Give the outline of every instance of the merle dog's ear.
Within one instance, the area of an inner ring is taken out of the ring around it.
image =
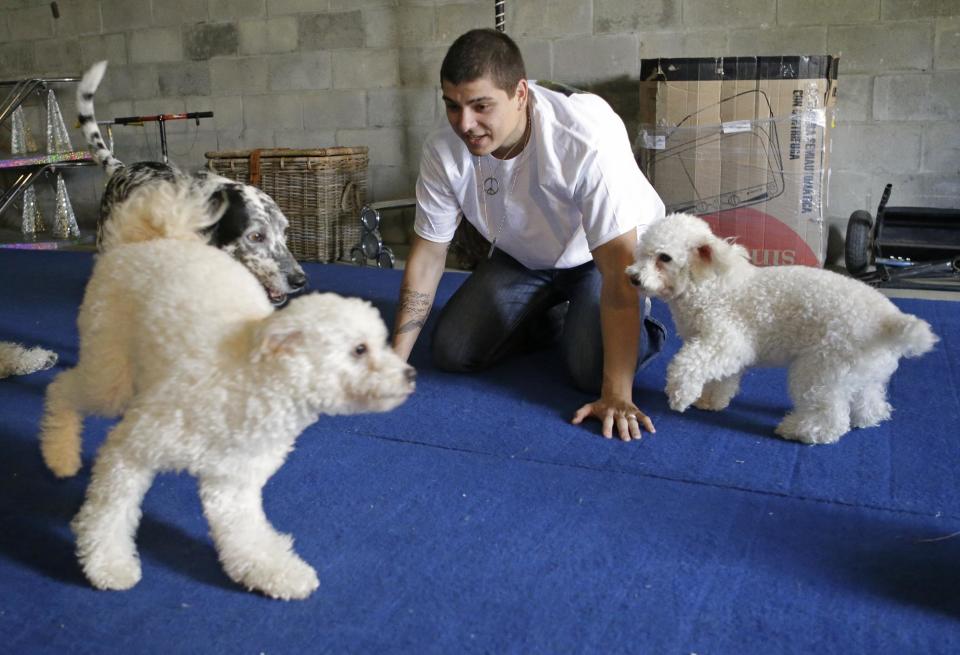
[[[229,206],[230,200],[226,189],[220,189],[210,195],[207,202],[210,216],[213,220],[213,224],[219,221],[227,210]]]

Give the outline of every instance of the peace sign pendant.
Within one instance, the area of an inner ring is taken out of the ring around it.
[[[492,196],[497,194],[499,190],[499,182],[497,178],[491,176],[484,179],[483,186],[484,190],[486,194]]]

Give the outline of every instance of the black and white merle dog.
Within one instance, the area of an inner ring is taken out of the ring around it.
[[[132,192],[144,185],[160,182],[189,187],[201,197],[206,198],[212,216],[223,212],[222,216],[207,232],[209,243],[225,251],[247,267],[258,278],[274,305],[284,304],[289,294],[302,290],[308,280],[286,245],[285,234],[289,221],[269,196],[254,186],[237,182],[203,169],[191,175],[167,163],[147,161],[126,166],[116,158],[106,144],[98,127],[94,114],[93,98],[106,70],[107,62],[102,61],[93,65],[82,78],[77,90],[77,107],[81,129],[97,163],[104,169],[108,179],[101,201],[98,229],[98,245],[104,222],[110,219],[115,207],[127,200]]]

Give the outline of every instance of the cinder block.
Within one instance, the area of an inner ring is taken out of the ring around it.
[[[153,3],[152,25],[157,26],[186,25],[210,20],[210,15],[208,11],[208,3],[195,0],[162,0]]]
[[[363,47],[365,38],[361,11],[351,11],[339,13],[299,15],[298,20],[298,30],[299,42],[301,51],[322,50],[341,48],[354,48]]]
[[[218,150],[218,136],[216,132],[199,128],[192,122],[180,125],[168,124],[168,134],[167,138],[170,161],[182,168],[192,172],[205,167],[206,163],[205,152]]]
[[[129,65],[125,66],[110,66],[101,84],[101,89],[105,99],[112,102],[123,100],[137,100],[157,97],[159,93],[159,77],[156,65]]]
[[[407,169],[403,166],[392,166],[374,165],[369,168],[368,202],[397,199],[410,198],[415,195],[415,185],[411,183]],[[385,243],[407,243],[407,231],[400,214],[396,212],[383,212],[380,230]]]
[[[331,147],[336,145],[336,129],[325,130],[279,129],[274,131],[274,139],[275,147],[281,148],[312,149]]]
[[[8,29],[11,35],[16,35],[17,40],[25,40],[47,38],[54,36],[54,28],[52,15],[49,7],[45,3],[41,6],[13,9],[6,12],[7,17]]]
[[[372,8],[393,7],[398,5],[397,0],[329,0],[330,8],[330,12],[342,12],[354,9],[365,8],[363,9]],[[403,4],[436,4],[430,0],[403,0]]]
[[[218,130],[233,129],[242,129],[243,124],[242,99],[238,94],[237,96],[214,96],[210,98],[214,115],[212,121],[214,128]]]
[[[203,61],[218,56],[229,56],[238,54],[239,46],[238,27],[232,23],[201,23],[186,27],[183,32],[184,46],[184,51],[187,58],[196,61]]]
[[[960,69],[960,16],[951,18],[941,19],[936,22],[936,34],[934,66],[936,70]],[[957,6],[958,13],[960,13],[960,2]]]
[[[103,29],[105,33],[126,31],[149,27],[151,23],[151,0],[101,0],[101,14]]]
[[[236,130],[217,130],[217,136],[218,146],[217,150],[230,150],[274,147],[274,137],[272,129],[266,131],[259,129],[252,130],[238,129]]]
[[[729,30],[686,30],[679,32],[657,32],[640,34],[640,59],[649,59],[661,57],[700,57],[723,56],[737,54],[756,54],[738,51],[739,46],[729,44]]]
[[[303,125],[301,96],[292,94],[269,94],[271,95],[243,96],[244,126],[248,129],[268,130],[283,129],[302,129]]]
[[[924,127],[923,140],[923,170],[947,174],[952,173],[956,176],[960,165],[960,130],[954,121],[928,124]]]
[[[889,183],[893,184],[893,192],[890,203],[893,206],[914,206],[948,208],[956,209],[960,204],[960,178],[955,173],[951,174],[913,172],[908,173],[901,173],[879,176],[875,176],[873,184],[882,190],[884,184]]]
[[[204,62],[183,62],[175,66],[164,67],[159,70],[159,91],[162,96],[209,95],[211,88],[209,66]]]
[[[907,20],[932,17],[943,17],[960,14],[960,5],[954,0],[882,0],[882,20]]]
[[[287,91],[298,90],[309,91],[330,88],[332,79],[330,54],[326,52],[309,52],[287,55],[280,55],[269,58],[269,89],[275,91]]]
[[[574,84],[590,81],[601,81],[623,76],[636,78],[639,71],[639,41],[637,35],[625,34],[619,35],[592,37],[578,37],[556,40],[553,45],[554,53],[554,70],[565,78],[566,82]]]
[[[960,117],[960,72],[945,72],[931,75],[924,74],[881,76],[876,78],[874,97],[874,117],[879,120],[928,121],[953,120]]]
[[[79,43],[80,49],[80,57],[84,70],[97,61],[106,60],[113,66],[123,65],[127,63],[126,44],[125,34],[111,34],[93,38],[81,39]]]
[[[823,26],[806,27],[798,26],[789,28],[778,28],[760,27],[747,30],[733,30],[728,33],[727,54],[747,56],[760,55],[826,54],[827,28]]]
[[[352,129],[338,130],[337,135],[338,146],[367,146],[369,150],[369,165],[406,166],[405,148],[406,136],[403,129],[397,128],[370,128],[357,130]]]
[[[240,53],[245,55],[292,52],[298,49],[298,24],[296,18],[292,16],[274,18],[263,21],[247,21],[239,23],[239,41]]]
[[[321,9],[325,9],[328,4],[325,0],[321,1],[315,0],[266,0],[266,9],[267,15],[271,17],[289,15],[304,13],[314,13]]]
[[[829,52],[842,52],[841,73],[886,73],[911,70],[929,70],[932,64],[933,48],[933,26],[927,22],[899,22],[883,24],[829,27],[827,45]]]
[[[400,82],[400,74],[397,50],[381,50],[364,49],[360,50],[340,50],[332,52],[333,88],[377,88],[398,86]]]
[[[831,167],[836,171],[846,170],[879,173],[896,173],[906,170],[918,170],[921,164],[922,126],[905,123],[893,123],[889,124],[851,125],[839,124],[834,132]]]
[[[100,5],[97,0],[60,0],[58,4],[59,18],[54,20],[56,34],[63,37],[84,34],[99,34],[101,30]]]
[[[217,95],[236,95],[265,93],[268,89],[268,63],[264,57],[245,57],[236,59],[230,58],[218,58],[210,61],[211,79],[211,92]]]
[[[357,128],[366,126],[366,95],[365,91],[328,91],[303,95],[303,123],[305,129],[310,130]]]
[[[506,4],[505,24],[509,26],[510,36],[566,36],[593,33],[592,3],[579,0],[556,0],[549,2],[512,2]],[[489,4],[491,12],[489,25],[493,26],[493,7]]]
[[[180,31],[172,28],[159,28],[158,29],[140,30],[129,33],[130,63],[178,62],[183,59],[183,46]]]
[[[872,194],[873,174],[865,171],[844,170],[838,169],[831,162],[831,172],[827,194],[825,214],[842,219],[844,234],[846,222],[852,212],[859,210],[868,210],[873,214],[880,196]]]
[[[780,2],[776,22],[780,25],[846,25],[862,23],[874,23],[879,20],[881,0],[845,0],[841,3],[834,0],[807,0],[803,2]]]
[[[836,117],[837,121],[845,123],[858,122],[865,122],[872,119],[873,115],[872,111],[873,99],[874,77],[867,75],[844,75],[841,71],[839,82]]]
[[[555,79],[552,63],[553,59],[552,41],[545,39],[539,39],[523,37],[519,37],[516,41],[523,55],[526,72],[529,79]]]
[[[690,27],[717,27],[721,26],[740,27],[748,25],[760,25],[776,23],[777,5],[777,0],[716,0],[718,1],[685,2],[683,9],[683,25]]]
[[[143,116],[147,116],[165,113],[182,113],[186,111],[186,104],[184,98],[174,97],[155,97],[149,99],[133,101],[133,111],[134,115]],[[159,126],[155,123],[145,123],[143,128],[149,139],[159,138]]]
[[[211,20],[218,21],[222,21],[251,18],[262,18],[266,16],[266,9],[265,0],[209,0],[209,12]]]
[[[77,38],[59,39],[34,41],[34,64],[39,74],[54,76],[72,76],[80,74],[80,52]]]
[[[445,117],[440,117],[436,125],[429,127],[422,127],[416,126],[406,128],[405,133],[406,139],[404,155],[409,170],[413,180],[415,181],[419,172],[420,162],[422,157],[423,145],[429,135],[435,131],[451,129]]]
[[[681,3],[670,0],[594,0],[594,30],[596,34],[630,32],[638,32],[642,33],[652,30],[675,28],[681,26]]]
[[[402,46],[414,46],[434,42],[436,38],[436,15],[434,7],[396,7],[367,9],[363,13],[363,22],[365,34],[365,46],[369,48],[384,48]]]
[[[436,110],[438,103],[438,95],[434,89],[391,89],[370,90],[368,94],[367,115],[367,124],[372,127],[397,127],[407,125],[423,125],[428,126],[436,124]]]
[[[214,111],[214,98],[209,95],[185,95],[183,98],[187,112],[195,112]],[[215,124],[211,118],[200,119],[200,129],[210,131],[215,130]],[[196,121],[191,121],[192,124],[196,125]]]
[[[493,3],[479,2],[470,2],[468,3],[443,5],[436,8],[437,22],[436,40],[441,44],[449,45],[458,37],[471,29],[493,27],[494,23]]]
[[[7,22],[7,16],[8,12],[4,10],[0,10],[0,44],[4,44],[11,41],[10,33]],[[2,64],[0,64],[0,68],[2,68]]]
[[[29,73],[35,69],[33,55],[33,47],[31,42],[16,42],[14,43],[0,43],[0,71],[2,71],[4,79],[16,78]]]
[[[399,65],[400,85],[407,87],[429,87],[440,88],[440,67],[449,45],[421,48],[404,48],[399,51]]]

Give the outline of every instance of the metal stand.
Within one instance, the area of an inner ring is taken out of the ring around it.
[[[195,112],[123,117],[113,119],[112,124],[123,125],[142,125],[148,122],[157,122],[159,127],[162,158],[163,163],[168,163],[168,153],[165,126],[165,122],[173,120],[195,120],[198,126],[200,118],[212,118],[215,114],[211,111],[205,111],[203,112]]]

